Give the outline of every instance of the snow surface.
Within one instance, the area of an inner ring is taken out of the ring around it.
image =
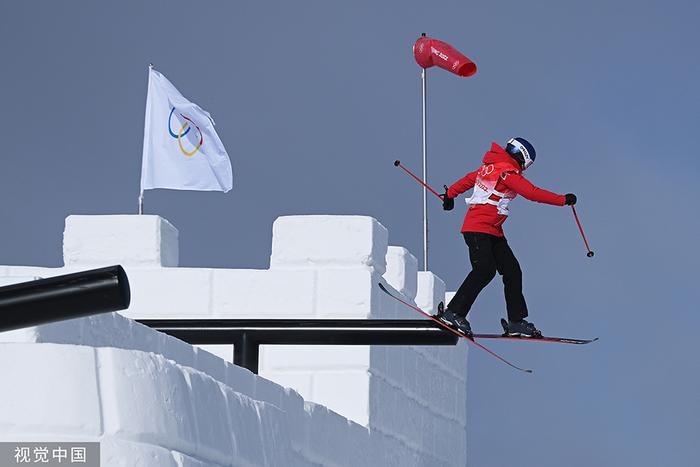
[[[262,346],[259,377],[230,363],[233,353],[230,346],[204,346],[224,359],[112,313],[0,334],[0,341],[35,344],[2,344],[2,361],[23,384],[0,386],[1,400],[13,400],[27,393],[44,400],[40,410],[23,403],[0,416],[0,437],[72,436],[101,440],[104,465],[267,465],[465,465],[466,345],[450,346]],[[417,259],[403,247],[387,246],[388,232],[376,219],[363,216],[287,216],[275,220],[270,270],[178,268],[177,229],[159,216],[69,216],[64,236],[64,269],[0,266],[0,283],[61,274],[119,262],[126,268],[132,290],[132,306],[121,314],[130,318],[213,317],[420,318],[379,291],[377,284],[382,279],[406,299],[432,312],[445,295],[444,281],[430,272],[417,272]],[[45,372],[41,385],[33,385],[29,372]],[[455,446],[456,450],[441,449],[445,444]],[[135,458],[123,461],[124,452]],[[35,418],[22,415],[27,409]]]

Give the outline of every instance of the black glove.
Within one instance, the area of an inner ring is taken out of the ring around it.
[[[452,210],[454,207],[454,198],[450,198],[448,195],[448,188],[445,184],[444,189],[445,187],[445,193],[441,196],[443,200],[443,209],[447,211]]]
[[[568,205],[572,205],[576,204],[577,200],[577,198],[575,194],[569,193],[565,195],[565,204]]]

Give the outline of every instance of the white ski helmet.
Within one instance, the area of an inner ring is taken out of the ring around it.
[[[507,152],[518,161],[523,171],[524,171],[535,162],[536,152],[533,146],[526,139],[519,137],[510,139],[507,143],[506,148]]]

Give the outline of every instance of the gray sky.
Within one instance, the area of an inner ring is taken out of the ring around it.
[[[420,168],[420,79],[410,48],[421,31],[451,43],[478,63],[479,73],[464,80],[439,69],[429,71],[429,183],[438,188],[475,169],[490,142],[523,135],[538,148],[538,161],[526,174],[531,181],[551,190],[579,195],[578,211],[596,257],[588,260],[570,210],[516,200],[505,232],[523,268],[531,317],[547,334],[602,338],[588,347],[508,343],[492,344],[493,349],[536,371],[533,376],[519,374],[475,349],[470,356],[468,446],[472,466],[588,466],[593,465],[680,466],[696,464],[700,411],[700,366],[694,341],[700,322],[698,285],[697,134],[700,122],[698,2],[688,1],[507,1],[479,2],[352,1],[246,2],[123,1],[3,2],[0,22],[2,169],[0,179],[2,220],[0,263],[60,266],[63,220],[69,214],[136,213],[148,63],[152,62],[184,95],[212,113],[234,167],[234,190],[228,194],[158,190],[146,192],[146,212],[161,214],[180,230],[182,266],[267,268],[273,219],[286,214],[359,214],[375,216],[389,231],[391,244],[405,246],[421,257],[421,194],[418,185],[391,165],[396,157],[415,170]],[[431,204],[431,268],[454,291],[468,270],[467,250],[459,233],[465,206],[460,201],[454,211],[445,214],[438,203]],[[497,332],[504,307],[499,277],[482,294],[469,317],[479,331]]]

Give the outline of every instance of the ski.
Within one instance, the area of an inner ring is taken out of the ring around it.
[[[591,343],[597,341],[599,338],[587,339],[561,338],[557,337],[531,337],[511,336],[500,334],[474,334],[474,339],[504,339],[526,341],[547,342],[582,345]]]
[[[476,346],[493,356],[514,369],[527,373],[533,373],[533,370],[519,367],[492,351],[482,345],[466,335],[446,325],[440,320],[419,308],[405,301],[388,291],[384,285],[381,282],[377,284],[383,292],[404,305],[420,313],[429,318],[444,328],[452,332],[462,338],[466,339]]]
[[[544,336],[534,337],[511,336],[507,335],[507,322],[505,319],[501,319],[501,324],[504,330],[504,334],[474,334],[474,338],[483,339],[503,339],[527,341],[550,342],[568,344],[582,345],[597,341],[599,338],[587,339],[564,338],[558,337],[548,337]]]

